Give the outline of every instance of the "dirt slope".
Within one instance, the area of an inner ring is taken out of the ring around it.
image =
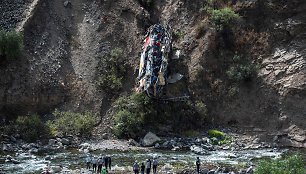
[[[207,17],[201,11],[205,1],[169,0],[156,0],[153,7],[142,6],[137,0],[80,0],[66,1],[62,0],[48,1],[38,1],[31,18],[26,18],[30,5],[33,1],[16,1],[4,1],[0,3],[1,12],[6,14],[0,19],[0,26],[5,29],[23,27],[25,38],[25,49],[23,57],[16,61],[1,66],[0,71],[0,110],[2,117],[31,112],[47,113],[56,108],[75,111],[92,110],[103,115],[109,106],[110,102],[104,93],[95,86],[96,74],[95,70],[98,62],[98,57],[106,54],[116,47],[122,48],[124,52],[123,58],[132,66],[125,78],[124,92],[132,90],[134,80],[133,69],[138,63],[138,58],[144,33],[147,27],[156,22],[166,22],[171,25],[176,36],[173,47],[182,51],[182,57],[178,60],[173,60],[170,69],[172,73],[178,72],[184,75],[184,79],[176,84],[169,87],[170,95],[191,95],[192,100],[200,100],[206,103],[210,115],[209,119],[213,124],[234,125],[251,128],[259,127],[274,130],[283,130],[294,124],[303,129],[306,127],[306,57],[306,42],[305,28],[306,14],[305,10],[306,4],[303,0],[295,0],[291,2],[284,2],[272,1],[268,4],[261,0],[249,1],[233,1],[232,6],[242,17],[240,33],[236,33],[233,37],[237,40],[245,38],[249,39],[247,44],[242,44],[244,55],[260,66],[256,75],[250,82],[238,84],[239,91],[234,96],[229,95],[233,85],[226,76],[226,71],[229,67],[228,60],[233,54],[233,48],[230,53],[222,51],[228,45],[224,36],[210,27],[199,30],[205,24]],[[13,15],[7,15],[12,11],[17,12]],[[23,13],[23,17],[16,17]]]

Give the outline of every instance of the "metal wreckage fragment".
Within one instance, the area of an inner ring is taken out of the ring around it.
[[[139,92],[145,91],[149,97],[158,97],[162,95],[162,88],[166,85],[167,81],[167,71],[169,56],[171,51],[171,47],[172,43],[171,42],[172,38],[171,33],[171,28],[168,26],[164,26],[160,24],[155,24],[149,28],[144,40],[143,51],[140,58],[139,73],[137,78],[138,84],[136,91]]]

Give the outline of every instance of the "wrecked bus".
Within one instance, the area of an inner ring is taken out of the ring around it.
[[[149,28],[145,37],[144,43],[142,48],[143,50],[141,54],[140,59],[139,70],[137,80],[138,86],[136,89],[137,92],[145,91],[149,97],[158,97],[162,95],[163,88],[167,83],[167,73],[168,61],[171,50],[172,44],[171,42],[172,38],[171,34],[171,30],[169,26],[164,26],[160,24],[155,24]]]

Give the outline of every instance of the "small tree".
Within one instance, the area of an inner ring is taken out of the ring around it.
[[[219,31],[225,28],[226,27],[230,27],[233,23],[234,22],[240,18],[239,14],[235,13],[231,8],[227,7],[220,9],[215,9],[210,11],[211,15],[211,20],[212,22]]]
[[[0,30],[0,58],[3,59],[13,59],[17,58],[21,54],[23,47],[23,34],[19,32],[14,31],[6,32],[2,30]]]
[[[43,123],[39,116],[35,114],[36,115],[24,116],[19,116],[16,120],[15,124],[16,128],[17,131],[24,140],[28,142],[33,142],[37,140],[41,137],[44,136],[49,135],[49,130],[47,126]]]
[[[101,89],[109,93],[115,94],[119,91],[121,90],[123,83],[123,77],[126,72],[127,66],[125,61],[122,57],[123,50],[119,48],[114,48],[108,55],[101,57],[99,61],[99,65],[97,67],[97,79],[96,83],[99,89]]]
[[[48,121],[47,125],[48,125],[51,131],[52,135],[56,136],[56,135],[60,134],[67,135],[74,135],[87,136],[91,135],[91,131],[93,130],[96,120],[96,116],[93,113],[89,112],[79,113],[67,112],[63,112],[56,110],[52,113],[55,117],[55,119],[51,121]]]

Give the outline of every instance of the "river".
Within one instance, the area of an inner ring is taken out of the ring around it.
[[[113,170],[129,170],[135,160],[142,162],[149,158],[158,157],[159,163],[160,166],[171,165],[174,171],[183,167],[192,167],[197,156],[199,156],[202,162],[216,166],[247,166],[257,160],[255,159],[268,158],[277,158],[287,151],[287,149],[268,149],[246,150],[235,151],[225,150],[210,151],[210,154],[204,155],[197,155],[188,151],[180,152],[164,150],[166,151],[159,150],[139,151],[127,151],[123,152],[119,151],[95,151],[90,154],[94,156],[108,155],[112,157]],[[19,152],[11,154],[0,154],[0,173],[11,174],[20,174],[41,173],[46,166],[49,165],[56,171],[69,171],[79,169],[84,171],[85,166],[84,161],[87,155],[86,153],[81,153],[76,149],[68,149],[63,152],[55,153],[57,152],[39,154],[24,152]],[[21,163],[19,164],[5,163],[6,155],[10,155],[15,159]]]

